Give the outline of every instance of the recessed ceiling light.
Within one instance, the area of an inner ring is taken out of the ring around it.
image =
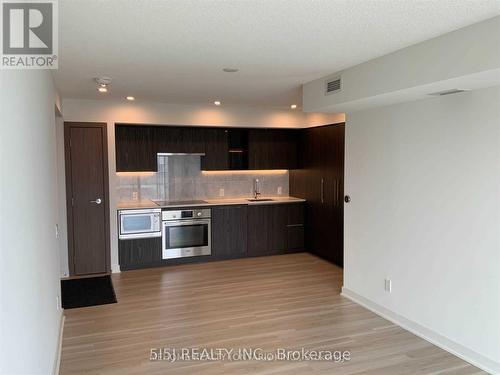
[[[223,68],[222,70],[225,72],[230,73],[234,73],[239,71],[239,69],[235,68]]]
[[[297,107],[297,105],[295,104],[293,104],[289,107],[292,109],[296,109]]]
[[[129,101],[134,101],[135,99],[135,97],[133,96],[128,96],[125,98]]]
[[[214,101],[214,103],[216,106],[220,106],[221,104],[221,102],[219,101]]]
[[[108,90],[106,86],[99,86],[97,90],[102,93],[106,93]]]

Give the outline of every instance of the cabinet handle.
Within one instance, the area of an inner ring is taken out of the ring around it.
[[[286,227],[303,227],[303,224],[287,224]]]
[[[321,203],[324,203],[324,180],[322,177],[321,182]]]

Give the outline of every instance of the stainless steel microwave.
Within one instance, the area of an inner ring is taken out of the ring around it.
[[[119,224],[119,239],[133,239],[140,238],[161,237],[161,209],[138,209],[136,210],[120,210],[118,214]]]

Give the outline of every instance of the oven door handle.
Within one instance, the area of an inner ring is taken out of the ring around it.
[[[211,220],[212,219],[198,219],[196,220],[184,220],[166,221],[162,221],[162,225],[163,227],[172,226],[176,226],[195,225],[199,225],[210,224]]]

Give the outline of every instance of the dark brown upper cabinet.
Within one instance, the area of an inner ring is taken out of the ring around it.
[[[202,128],[190,127],[164,126],[153,127],[154,138],[156,145],[156,153],[205,153],[205,144],[203,130]]]
[[[249,156],[248,169],[295,169],[297,166],[298,140],[298,131],[290,129],[249,129],[248,134]]]
[[[207,128],[202,130],[205,141],[205,156],[201,156],[201,170],[229,170],[228,134],[228,130],[219,128]]]
[[[156,147],[152,127],[148,126],[134,126],[117,124],[115,128],[116,166],[116,172],[123,172],[148,171],[157,171],[157,166]]]
[[[293,169],[297,168],[298,140],[299,131],[290,129],[255,129],[233,128],[229,129],[201,127],[159,126],[116,124],[115,128],[116,142],[116,161],[117,171],[157,171],[157,153],[192,153],[205,154],[201,160],[201,170]]]

